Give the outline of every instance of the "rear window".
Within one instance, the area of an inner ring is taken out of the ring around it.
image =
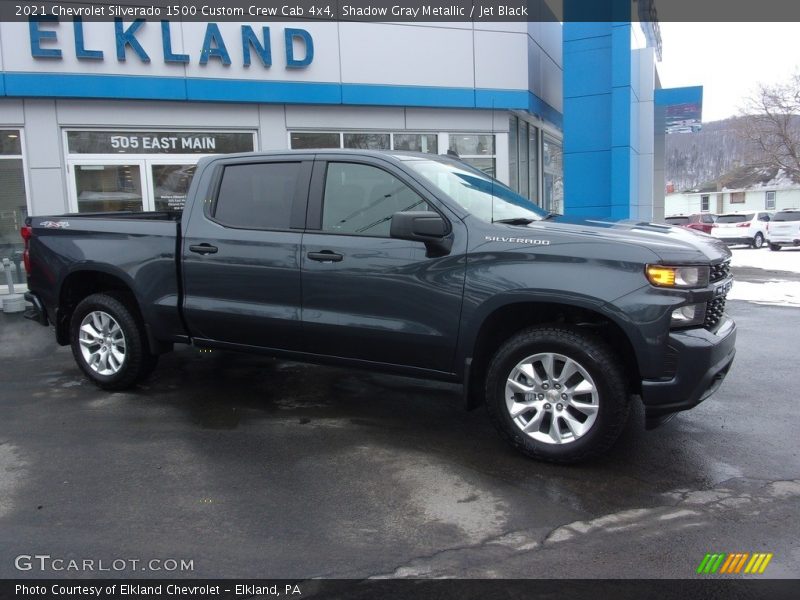
[[[674,225],[684,225],[689,223],[689,217],[667,217],[665,220],[667,224]]]
[[[786,221],[784,222],[793,221],[800,221],[800,211],[794,211],[792,212],[779,212],[773,217],[772,221]]]
[[[734,214],[720,215],[717,219],[716,223],[739,223],[752,220],[754,216],[754,212],[749,214]]]
[[[229,165],[225,167],[218,195],[214,217],[222,224],[238,228],[253,229],[289,229],[293,200],[300,163],[291,163],[272,163]]]

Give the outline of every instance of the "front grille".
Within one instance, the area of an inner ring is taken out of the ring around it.
[[[728,277],[730,273],[730,259],[720,263],[710,266],[710,281],[713,282],[719,281]]]
[[[707,302],[704,326],[707,329],[711,329],[719,323],[724,313],[726,300],[724,296],[715,298]]]

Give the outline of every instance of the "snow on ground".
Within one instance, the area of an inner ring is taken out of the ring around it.
[[[770,278],[765,281],[755,282],[736,279],[732,288],[728,295],[728,299],[749,301],[754,303],[784,306],[800,307],[800,283],[795,276],[788,273],[800,273],[800,249],[786,249],[776,252],[765,249],[757,250],[741,248],[733,248],[732,266],[759,269],[763,270]],[[786,273],[789,278],[781,276],[781,272]]]
[[[776,280],[758,283],[743,281],[735,281],[727,297],[732,300],[744,300],[760,304],[800,307],[800,282]]]
[[[765,247],[758,250],[741,247],[733,247],[732,267],[749,267],[763,269],[773,271],[784,271],[800,273],[800,248],[784,248],[779,251],[770,251]]]

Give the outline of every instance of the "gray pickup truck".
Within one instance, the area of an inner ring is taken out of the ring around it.
[[[523,453],[548,461],[573,462],[601,453],[612,445],[626,422],[631,398],[644,403],[648,428],[700,403],[717,389],[731,366],[735,351],[735,324],[723,312],[730,284],[730,251],[718,240],[680,228],[646,223],[570,219],[548,213],[502,184],[457,160],[431,155],[341,150],[230,155],[201,159],[182,213],[112,213],[30,217],[23,230],[31,319],[54,326],[57,342],[71,346],[76,362],[88,378],[104,389],[124,389],[145,378],[173,344],[261,353],[297,360],[329,363],[461,383],[467,408],[483,403],[502,436]]]

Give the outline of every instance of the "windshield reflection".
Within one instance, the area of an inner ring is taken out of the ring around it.
[[[512,219],[540,220],[546,217],[547,213],[530,200],[520,195],[505,185],[481,172],[465,165],[428,160],[411,160],[406,163],[475,217],[488,222]]]

